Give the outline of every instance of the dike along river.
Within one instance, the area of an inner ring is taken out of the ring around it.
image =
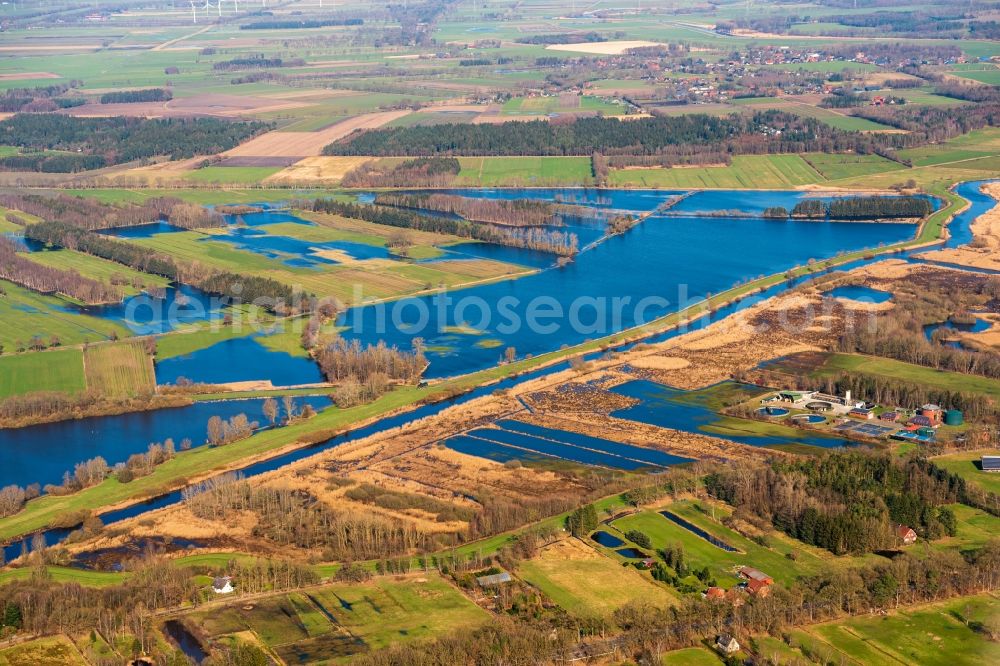
[[[762,274],[779,272],[813,258],[819,260],[850,250],[892,243],[912,237],[914,225],[857,223],[813,223],[670,216],[651,217],[622,236],[613,237],[584,252],[570,266],[547,269],[530,277],[456,292],[457,297],[474,293],[484,298],[541,293],[562,302],[581,294],[640,295],[668,291],[685,282],[691,286],[689,301],[699,301],[697,294],[722,291],[736,283]],[[340,444],[390,429],[532,378],[568,367],[565,362],[478,388],[453,400],[418,407],[409,412],[386,418],[315,445],[292,451],[242,468],[239,472],[248,477],[270,471]],[[450,349],[430,353],[434,377],[462,373],[495,365],[498,350],[475,344],[477,340],[498,334],[491,330],[477,334],[445,333]],[[0,431],[0,441],[5,461],[20,451],[31,451],[26,469],[37,471],[40,450],[49,458],[60,458],[60,471],[72,465],[80,456],[64,459],[68,438],[77,442],[78,435],[37,430],[63,426],[57,424],[26,429],[36,435],[11,447],[11,431]],[[956,191],[972,204],[949,225],[951,246],[969,242],[971,222],[995,203],[978,189],[982,183],[964,183]],[[655,209],[670,192],[593,192],[595,206],[610,210],[647,211]],[[702,327],[795,286],[792,281],[746,297],[697,320],[682,329],[651,336],[645,340],[654,343]],[[552,350],[594,336],[558,329],[557,334],[520,334],[504,338],[522,355]],[[106,525],[181,501],[180,490],[100,516]],[[701,193],[685,200],[686,207],[698,204],[698,195],[750,197],[756,205],[793,205],[800,193],[771,192],[767,193]],[[377,308],[368,305],[346,312],[344,322],[374,317]],[[415,333],[389,329],[383,337],[392,344],[407,345]],[[54,529],[42,533],[48,545],[63,540],[70,530]],[[492,248],[470,244],[453,251],[488,256]],[[151,433],[124,447],[135,453],[157,437]],[[89,433],[86,437],[88,456],[106,454]],[[21,555],[21,541],[5,546],[7,559]],[[115,430],[125,417],[109,417],[104,426]],[[478,191],[482,196],[515,196],[507,192]],[[860,260],[837,268],[846,270],[871,262]],[[15,482],[30,483],[39,480],[36,473]],[[580,220],[571,225],[583,228],[596,223]],[[672,298],[666,312],[678,310],[677,301]],[[531,197],[551,196],[547,192],[531,191]],[[467,330],[472,321],[454,319]],[[82,429],[95,418],[76,422]],[[745,200],[741,206],[725,206],[750,210]],[[429,346],[437,342],[424,332]],[[220,403],[209,403],[219,412]],[[108,462],[119,462],[112,453]]]

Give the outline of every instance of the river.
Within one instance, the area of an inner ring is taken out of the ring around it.
[[[465,290],[458,295],[474,294],[485,301],[508,295],[550,294],[558,304],[578,295],[624,295],[653,294],[676,287],[683,282],[693,285],[690,300],[696,300],[708,292],[717,292],[760,274],[779,272],[808,260],[835,256],[838,252],[902,240],[912,235],[913,225],[846,223],[803,223],[654,216],[626,234],[608,239],[564,268],[550,268],[529,277]],[[526,380],[568,367],[565,362],[479,388],[447,402],[419,406],[407,413],[389,417],[321,443],[290,452],[245,467],[239,471],[247,477],[267,472],[343,443],[393,428]],[[498,350],[481,350],[473,342],[487,334],[450,333],[449,343],[461,342],[455,350],[433,356],[434,376],[468,372],[495,364]],[[994,204],[993,200],[979,192],[979,183],[964,183],[956,190],[972,204],[949,224],[949,247],[969,241],[971,221]],[[748,296],[682,328],[648,337],[648,341],[661,341],[712,323],[794,286],[797,280]],[[546,351],[591,337],[557,326],[556,335],[535,333],[509,338],[518,345],[519,355],[531,350]],[[155,499],[100,515],[107,524],[181,501],[179,490]],[[657,193],[610,193],[597,204],[607,207],[628,204],[633,211],[638,200],[655,209]],[[369,306],[349,310],[344,321],[356,318],[363,322],[374,315],[376,308]],[[385,337],[392,343],[407,344],[414,333],[392,329]],[[45,541],[50,544],[63,540],[69,530],[44,531]],[[18,541],[4,548],[8,559],[20,554],[22,545]],[[11,431],[0,431],[0,446],[7,447]],[[850,269],[873,261],[860,259],[840,268]],[[662,312],[677,310],[676,301]],[[451,321],[469,324],[451,314]],[[362,339],[375,333],[361,331]],[[103,451],[91,448],[91,456]],[[460,361],[469,353],[468,364]],[[76,460],[63,462],[62,469]],[[83,441],[93,443],[89,435]]]

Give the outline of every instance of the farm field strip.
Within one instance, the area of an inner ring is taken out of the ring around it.
[[[147,354],[142,341],[127,341],[118,343],[94,345],[87,347],[84,353],[84,363],[88,388],[99,390],[104,395],[121,398],[152,394],[155,390],[156,383],[152,360]]]

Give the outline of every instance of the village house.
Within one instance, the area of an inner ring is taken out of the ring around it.
[[[723,588],[719,587],[709,587],[705,593],[705,598],[712,600],[723,600],[726,596],[726,592]]]
[[[764,580],[758,580],[752,579],[747,582],[746,587],[749,594],[763,598],[769,596],[770,592],[771,583]]]
[[[1000,456],[983,455],[981,459],[981,467],[982,471],[995,473],[1000,471]]]
[[[212,587],[214,592],[217,594],[228,594],[234,592],[234,590],[231,577],[227,576],[218,576],[213,579]]]
[[[904,545],[907,545],[915,543],[917,539],[917,533],[911,528],[904,525],[899,525],[896,529],[896,535],[901,540]]]
[[[740,650],[740,645],[730,634],[722,634],[717,637],[716,647],[722,654],[732,654]]]

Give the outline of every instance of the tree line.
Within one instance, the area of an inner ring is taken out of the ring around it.
[[[72,249],[122,264],[138,270],[194,286],[206,292],[221,296],[227,303],[255,303],[273,312],[285,314],[307,311],[312,307],[313,297],[296,291],[293,287],[267,277],[215,271],[192,263],[182,263],[167,255],[154,252],[140,246],[60,222],[44,221],[28,226],[25,231],[26,238],[48,245]]]
[[[921,218],[925,217],[933,212],[933,206],[927,198],[912,196],[860,196],[836,198],[827,202],[816,199],[805,199],[796,204],[790,214],[791,218],[846,220]],[[782,208],[768,208],[771,217],[778,217]]]
[[[254,486],[249,481],[230,475],[225,475],[185,489],[183,493],[185,505],[198,518],[215,521],[223,521],[242,512],[254,513],[257,519],[252,535],[279,545],[322,550],[326,559],[351,561],[378,558],[388,554],[434,549],[436,535],[429,535],[402,521],[373,514],[362,514],[335,509],[311,496],[308,490]]]
[[[374,200],[375,204],[420,211],[427,210],[454,214],[471,221],[508,226],[541,226],[553,223],[557,207],[551,203],[527,199],[493,199],[466,197],[458,195],[438,193],[427,194],[379,193]]]
[[[82,276],[79,272],[73,269],[63,269],[38,263],[25,256],[20,245],[10,238],[0,237],[0,279],[4,279],[40,293],[58,293],[90,305],[120,302],[125,294],[120,287]]]
[[[383,225],[452,235],[502,245],[554,253],[563,256],[574,256],[578,250],[578,239],[576,235],[553,230],[529,228],[502,228],[496,225],[472,223],[466,220],[422,215],[413,211],[401,210],[389,207],[349,203],[331,199],[316,199],[311,207],[313,211],[333,214]]]
[[[269,30],[308,29],[338,26],[360,26],[364,24],[364,19],[360,18],[301,19],[272,19],[263,20],[240,24],[240,30]]]
[[[658,115],[622,123],[613,118],[594,117],[485,124],[452,123],[429,126],[386,128],[357,132],[324,148],[325,155],[428,156],[591,155],[596,152],[609,156],[690,156],[704,154],[729,155],[822,152],[890,153],[896,149],[924,145],[1000,121],[1000,107],[982,108],[982,104],[961,115],[938,107],[882,107],[861,109],[860,114],[878,113],[896,120],[878,120],[909,130],[909,134],[861,133],[838,130],[813,119],[775,110],[715,117],[704,114]]]
[[[836,554],[859,554],[894,548],[900,544],[893,530],[900,524],[908,525],[925,538],[932,539],[954,533],[956,519],[945,505],[959,501],[963,485],[960,477],[930,466],[926,461],[915,458],[902,460],[887,453],[843,452],[789,461],[778,461],[769,466],[755,466],[739,463],[705,477],[705,487],[710,494],[737,507],[738,511],[761,517],[798,540],[827,549]]]
[[[45,157],[47,159],[88,160],[88,168],[95,168],[163,155],[175,160],[226,151],[256,135],[273,128],[273,124],[256,121],[234,122],[210,118],[179,119],[151,119],[131,117],[85,118],[57,114],[20,113],[0,122],[0,143],[36,151],[51,150],[68,151],[69,155]],[[4,166],[15,157],[0,159],[0,166]]]
[[[164,102],[173,99],[172,91],[162,88],[152,88],[150,89],[114,91],[102,94],[99,100],[101,104],[132,103],[159,102]]]
[[[0,93],[0,112],[13,113],[35,109],[39,111],[46,111],[63,106],[63,103],[71,103],[66,106],[86,103],[83,98],[56,98],[72,89],[82,85],[82,81],[74,79],[68,82],[43,86],[20,88],[11,88]]]
[[[461,165],[458,159],[451,157],[422,157],[388,165],[380,165],[377,160],[368,161],[349,171],[340,182],[343,187],[392,187],[409,186],[438,187],[450,184],[461,171]]]

